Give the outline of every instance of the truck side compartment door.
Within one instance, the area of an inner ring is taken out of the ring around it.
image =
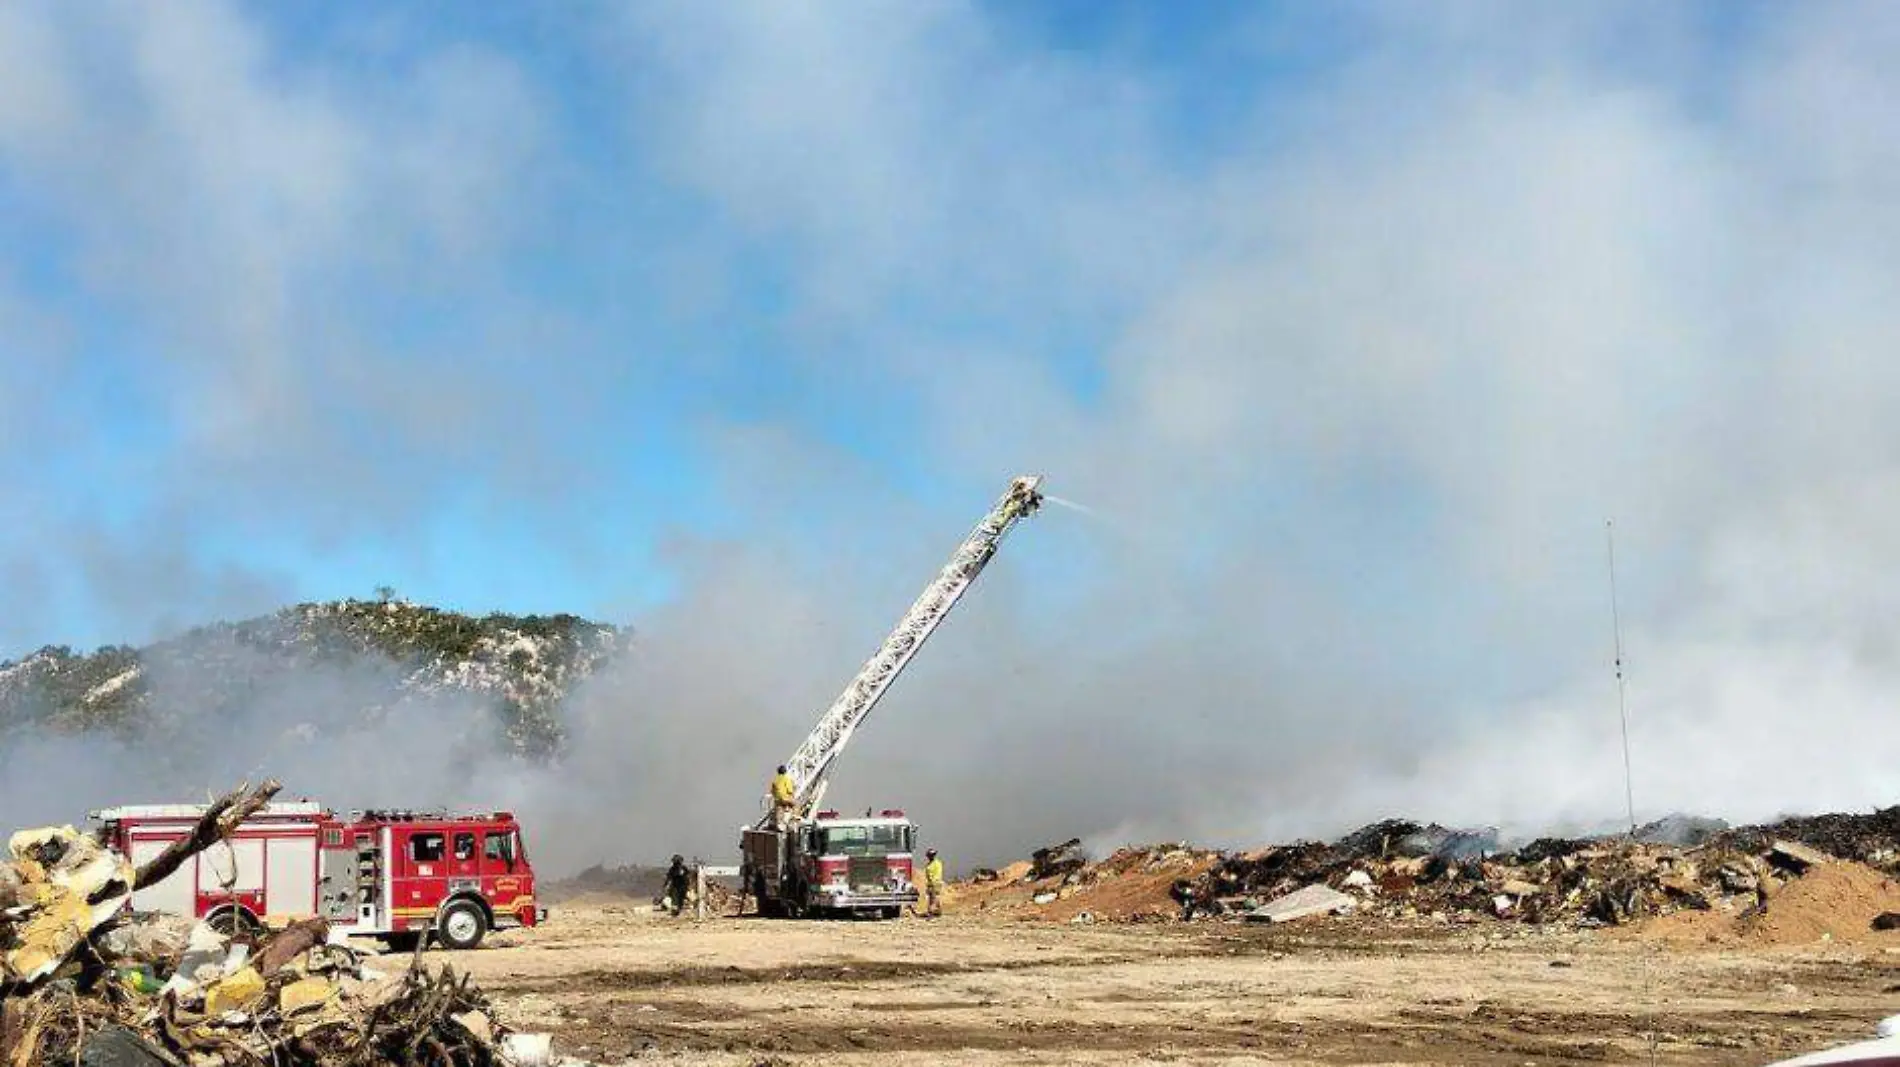
[[[440,902],[447,873],[447,834],[435,829],[398,829],[393,833],[396,855],[394,859],[393,904],[394,918],[416,919],[429,917]]]
[[[515,914],[517,910],[530,904],[531,890],[526,881],[518,872],[520,865],[516,857],[515,832],[511,829],[503,830],[489,829],[484,832],[481,865],[483,888],[496,915]]]
[[[449,849],[446,861],[448,877],[457,882],[476,881],[481,877],[479,834],[472,830],[455,830],[449,834]]]

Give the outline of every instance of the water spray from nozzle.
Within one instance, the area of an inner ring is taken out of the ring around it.
[[[1052,494],[1044,493],[1041,498],[1047,503],[1053,504],[1096,518],[1102,518],[1100,514],[1093,509],[1079,503]]]

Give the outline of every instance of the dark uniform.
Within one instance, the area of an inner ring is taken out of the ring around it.
[[[665,899],[670,910],[676,915],[682,914],[688,891],[689,874],[681,856],[675,855],[665,877]]]

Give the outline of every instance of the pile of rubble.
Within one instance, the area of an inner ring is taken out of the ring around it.
[[[501,1024],[479,990],[445,966],[432,975],[415,957],[404,974],[386,974],[371,968],[318,918],[253,933],[220,932],[207,923],[128,910],[133,891],[158,881],[267,803],[278,787],[270,782],[256,790],[240,790],[214,804],[194,833],[139,868],[69,826],[14,833],[0,868],[0,1065],[71,1063],[95,1067],[220,1067],[259,1064],[311,1067],[410,1064],[522,1067],[550,1062],[546,1036],[512,1034]]]
[[[1772,826],[1731,829],[1718,821],[1676,816],[1640,829],[1635,838],[1540,839],[1516,848],[1502,848],[1496,830],[1459,830],[1395,819],[1372,824],[1330,843],[1306,842],[1241,853],[1215,853],[1174,845],[1122,849],[1099,864],[1085,862],[1075,841],[1037,851],[1032,862],[984,875],[978,907],[989,907],[1001,887],[1015,886],[1050,918],[1234,917],[1273,922],[1327,912],[1446,922],[1496,921],[1605,927],[1681,911],[1759,912],[1778,888],[1815,866],[1837,858],[1894,871],[1900,861],[1899,807],[1865,816],[1840,815],[1791,819]],[[1159,888],[1153,874],[1172,869],[1180,873]]]
[[[1393,918],[1421,917],[1457,921],[1483,917],[1543,924],[1610,925],[1687,908],[1707,911],[1718,899],[1744,896],[1758,904],[1782,871],[1797,873],[1806,865],[1786,850],[1809,851],[1794,843],[1757,855],[1719,846],[1690,849],[1633,842],[1542,839],[1515,851],[1499,851],[1486,834],[1436,834],[1397,823],[1398,832],[1369,837],[1350,836],[1336,845],[1304,844],[1224,857],[1205,876],[1176,885],[1174,895],[1185,916],[1235,914],[1274,922],[1296,917],[1278,904],[1290,894],[1321,885],[1333,892],[1319,897],[1331,911],[1353,911]]]
[[[1746,850],[1762,850],[1778,839],[1798,842],[1837,857],[1863,863],[1890,873],[1900,873],[1900,805],[1865,814],[1832,814],[1790,817],[1767,826],[1738,828],[1715,835],[1713,841]]]

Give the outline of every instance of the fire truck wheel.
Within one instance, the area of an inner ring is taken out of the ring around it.
[[[262,925],[243,908],[229,907],[214,913],[205,920],[214,931],[228,936],[255,933],[262,929]]]
[[[445,947],[455,950],[466,950],[475,948],[480,944],[486,932],[486,922],[482,910],[474,903],[464,900],[450,902],[443,910],[436,931],[437,937]]]

